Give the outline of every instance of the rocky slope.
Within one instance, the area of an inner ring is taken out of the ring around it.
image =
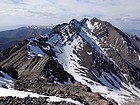
[[[63,97],[71,98],[85,104],[95,104],[102,105],[104,101],[106,105],[125,104],[132,103],[136,105],[139,105],[140,91],[140,37],[134,36],[124,33],[120,30],[110,24],[110,23],[96,19],[84,19],[80,21],[74,19],[67,23],[60,24],[54,27],[50,33],[44,36],[40,35],[25,40],[23,44],[15,48],[15,50],[11,49],[7,50],[7,54],[3,53],[2,60],[4,60],[0,62],[0,65],[4,72],[9,67],[11,67],[18,71],[18,80],[15,81],[14,88],[23,91],[27,91],[38,92],[39,94],[52,95]],[[98,95],[94,93],[99,92],[102,96]],[[95,98],[99,96],[101,98]],[[99,102],[103,99],[103,101]],[[135,102],[132,100],[136,100]]]
[[[29,59],[28,51],[27,48],[28,46],[24,43],[23,45],[18,48],[15,49],[12,55],[9,55],[9,57],[3,61],[1,63],[1,74],[5,75],[5,73],[14,78],[17,79],[14,84],[14,89],[22,91],[29,91],[34,93],[38,92],[37,93],[42,95],[62,97],[67,98],[71,98],[80,102],[86,105],[98,104],[101,105],[104,103],[107,105],[111,104],[116,105],[118,104],[113,100],[111,99],[106,99],[100,95],[101,94],[91,92],[91,89],[77,82],[73,77],[73,76],[65,71],[60,63],[52,58],[50,58],[47,56],[45,57],[35,56]],[[17,104],[21,105],[26,104],[36,105],[40,102],[40,105],[52,105],[57,104],[64,105],[62,104],[69,105],[73,105],[74,103],[64,101],[58,102],[52,102],[52,103],[46,100],[48,98],[37,98],[27,97],[23,98],[9,97],[1,97],[0,100],[0,104],[7,105]],[[0,85],[4,88],[13,88],[13,84],[11,87],[11,81],[10,83],[8,79],[7,82],[5,82]],[[9,79],[9,77],[5,76],[1,76],[1,78]],[[18,76],[17,74],[15,78],[15,71],[17,73],[15,70],[19,71],[18,72]],[[13,51],[14,48],[9,50],[9,52]],[[7,71],[13,71],[9,73]]]

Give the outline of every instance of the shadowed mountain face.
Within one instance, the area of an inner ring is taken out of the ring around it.
[[[0,63],[3,68],[8,66],[12,66],[17,70],[19,75],[19,79],[15,86],[18,90],[26,90],[30,89],[34,91],[41,91],[36,87],[44,86],[43,82],[44,83],[56,83],[61,84],[74,83],[77,81],[91,88],[92,92],[98,92],[107,97],[112,98],[120,104],[126,102],[126,100],[132,103],[132,100],[139,100],[140,96],[140,39],[139,37],[126,34],[117,28],[111,25],[110,23],[96,19],[84,19],[80,21],[74,19],[67,23],[59,24],[52,29],[49,33],[44,36],[40,35],[33,37],[27,38],[26,43],[15,50],[9,49],[7,53],[8,55],[5,60]],[[36,80],[42,85],[37,84]],[[9,54],[12,50],[13,52]],[[32,82],[28,81],[32,80]]]

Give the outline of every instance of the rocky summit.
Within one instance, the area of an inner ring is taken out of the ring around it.
[[[74,105],[72,104],[83,105],[140,105],[140,38],[136,36],[131,35],[120,30],[108,22],[100,20],[94,18],[90,20],[86,18],[80,21],[73,19],[68,23],[65,23],[57,25],[47,34],[37,34],[25,40],[21,43],[13,47],[11,47],[1,52],[0,61],[0,83],[1,87],[0,100],[0,105],[67,105]]]

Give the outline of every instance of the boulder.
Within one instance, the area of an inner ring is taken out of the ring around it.
[[[8,66],[6,69],[7,74],[11,77],[15,79],[18,79],[18,73],[15,69],[14,67]]]

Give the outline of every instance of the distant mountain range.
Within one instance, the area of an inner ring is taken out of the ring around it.
[[[42,27],[44,26],[40,27],[34,26],[29,26],[27,27],[21,27],[16,29],[3,31],[0,31],[0,51],[1,51],[7,48],[15,45],[19,43],[24,39],[31,37],[33,35],[38,34],[42,34],[42,35],[46,34],[51,30],[52,26],[48,27],[49,26],[44,27],[46,26]]]
[[[131,34],[136,35],[138,35],[140,38],[140,30],[136,29],[123,29],[123,31],[128,32]]]

